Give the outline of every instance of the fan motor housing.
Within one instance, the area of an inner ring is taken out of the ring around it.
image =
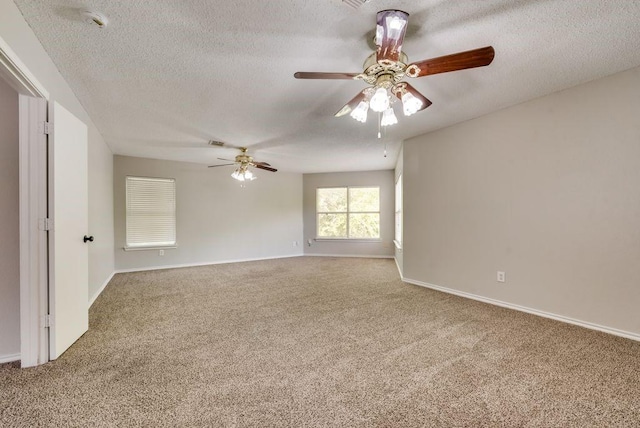
[[[243,154],[241,154],[236,156],[235,161],[240,163],[243,164],[247,164],[252,162],[253,160],[254,159],[250,156]]]
[[[404,77],[408,61],[408,57],[405,53],[401,52],[398,61],[393,61],[385,60],[377,61],[377,54],[375,51],[366,59],[363,65],[364,72],[356,77],[361,79],[370,84],[376,84],[380,77],[386,75],[390,76],[394,83],[400,82]]]

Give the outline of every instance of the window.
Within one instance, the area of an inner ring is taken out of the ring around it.
[[[402,213],[403,203],[402,175],[400,174],[398,177],[395,187],[395,234],[394,243],[398,249],[402,248],[402,243],[403,233],[402,229],[403,223],[403,217]]]
[[[336,239],[380,239],[380,206],[379,187],[340,187],[338,188],[318,188],[316,195],[317,227],[317,238]]]
[[[171,246],[176,246],[176,200],[175,179],[132,177],[126,177],[126,248],[135,248]]]

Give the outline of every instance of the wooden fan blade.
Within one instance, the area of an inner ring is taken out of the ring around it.
[[[258,164],[254,164],[255,168],[261,169],[273,172],[275,172],[278,170],[276,169],[271,167]]]
[[[403,11],[397,10],[384,10],[377,13],[377,25],[376,29],[377,61],[380,63],[385,62],[395,62],[399,60],[403,42],[405,36],[409,14]]]
[[[365,90],[363,90],[352,99],[339,110],[335,115],[335,117],[340,117],[350,113],[359,103],[365,99]]]
[[[228,164],[212,165],[208,166],[208,168],[217,167],[223,166],[236,165],[233,163],[229,164]]]
[[[406,70],[406,75],[410,77],[419,77],[460,70],[478,67],[487,66],[493,61],[495,54],[494,48],[490,46],[477,49],[435,58],[421,61],[410,64]]]
[[[353,80],[361,73],[348,73],[326,72],[296,72],[294,75],[295,78],[300,79],[348,79]]]
[[[392,91],[398,99],[402,100],[402,95],[407,92],[411,94],[422,102],[422,106],[417,110],[419,111],[423,110],[432,105],[432,102],[423,95],[416,89],[411,85],[405,82],[400,82],[392,87]]]
[[[252,163],[257,166],[257,165],[270,166],[272,166],[268,163],[264,162],[258,162],[254,160]]]

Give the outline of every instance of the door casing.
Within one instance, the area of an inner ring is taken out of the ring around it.
[[[19,93],[19,164],[20,270],[20,305],[21,367],[27,367],[42,364],[48,361],[48,335],[45,326],[48,307],[48,277],[47,266],[48,262],[46,225],[44,221],[47,217],[47,137],[43,126],[47,119],[47,105],[50,95],[5,41],[0,36],[0,77]]]

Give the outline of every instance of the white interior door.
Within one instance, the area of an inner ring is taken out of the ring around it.
[[[88,242],[84,242],[83,237],[88,234],[88,176],[87,155],[88,135],[87,126],[58,103],[50,103],[49,122],[53,124],[53,130],[49,135],[49,216],[53,221],[53,227],[49,237],[50,259],[49,303],[50,325],[50,360],[56,359],[88,330]]]

